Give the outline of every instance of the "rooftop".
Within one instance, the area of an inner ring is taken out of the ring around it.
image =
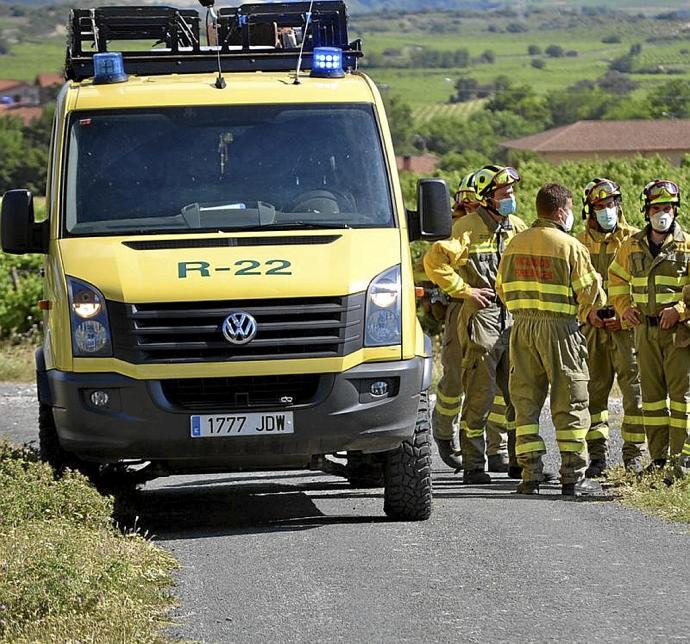
[[[548,130],[538,134],[507,141],[500,143],[505,148],[520,150],[529,150],[537,152],[588,152],[607,151],[646,152],[676,150],[690,150],[690,119],[671,119],[667,120],[581,121],[569,125]]]

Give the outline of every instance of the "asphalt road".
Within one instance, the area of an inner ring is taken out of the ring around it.
[[[180,602],[171,636],[207,642],[318,642],[563,641],[690,641],[688,527],[670,525],[607,501],[562,500],[555,486],[536,498],[514,496],[515,483],[499,477],[491,486],[465,487],[437,460],[433,517],[424,523],[395,523],[383,517],[381,490],[352,490],[342,479],[318,473],[288,472],[169,478],[151,482],[138,492],[129,511],[139,516],[138,522],[159,545],[171,551],[181,563],[176,592]],[[0,386],[0,432],[18,443],[35,440],[37,432],[33,386]]]

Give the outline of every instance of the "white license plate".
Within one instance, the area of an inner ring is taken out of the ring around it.
[[[265,435],[294,434],[293,417],[293,412],[270,412],[264,413],[197,415],[191,416],[190,420],[191,438],[210,437]]]

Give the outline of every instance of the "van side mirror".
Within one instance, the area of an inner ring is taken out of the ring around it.
[[[417,186],[417,211],[408,211],[408,224],[410,241],[417,240],[433,241],[448,238],[451,233],[451,221],[450,194],[446,181],[439,179],[419,179]]]
[[[48,248],[49,228],[48,220],[36,224],[34,214],[33,196],[30,191],[21,189],[7,191],[3,196],[0,214],[0,235],[2,248],[4,252],[18,255],[30,253],[46,253]]]

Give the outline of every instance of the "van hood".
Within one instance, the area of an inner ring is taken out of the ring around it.
[[[305,231],[272,231],[268,233],[185,235],[160,234],[155,236],[68,238],[58,241],[65,274],[95,285],[108,300],[132,303],[145,303],[344,295],[364,291],[375,276],[401,261],[400,237],[397,229],[376,229]]]

